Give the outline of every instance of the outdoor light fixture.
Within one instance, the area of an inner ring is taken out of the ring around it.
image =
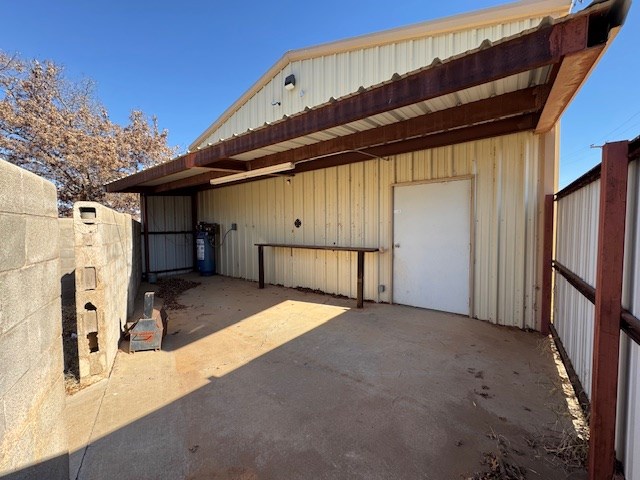
[[[294,169],[295,165],[292,161],[287,163],[279,164],[257,169],[212,179],[210,181],[210,185],[217,185],[265,175],[277,173]]]
[[[293,90],[295,87],[295,76],[296,75],[292,74],[285,78],[285,81],[284,86],[286,90]]]

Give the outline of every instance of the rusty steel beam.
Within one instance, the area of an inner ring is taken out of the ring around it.
[[[604,52],[606,44],[602,44],[565,57],[562,61],[547,101],[536,129],[536,133],[544,133],[550,130],[556,124],[566,107],[571,101],[585,81],[589,73]]]
[[[591,400],[590,434],[588,467],[590,480],[611,479],[615,471],[615,434],[618,378],[621,307],[623,280],[624,247],[628,166],[628,141],[607,144],[603,147],[601,177],[596,282],[595,316]]]
[[[247,170],[247,164],[245,161],[233,159],[220,159],[211,165],[204,168],[210,168],[211,170],[224,171],[238,172],[242,172]]]
[[[447,145],[451,145],[524,131],[532,130],[537,123],[538,115],[534,113],[509,118],[493,122],[489,122],[469,127],[451,130],[408,140],[396,142],[352,152],[338,154],[312,161],[298,163],[293,171],[287,173],[294,174],[369,160],[378,157],[382,157]],[[195,189],[199,191],[251,182],[266,178],[273,175],[266,175],[262,177],[257,177],[215,186],[210,185],[205,176],[199,177],[201,183],[186,189],[182,186],[182,193],[191,191]],[[196,182],[198,177],[191,177]],[[159,186],[155,188],[163,188]]]
[[[638,344],[640,345],[640,320],[632,314],[632,313],[625,309],[621,315],[621,327],[624,332],[632,339]]]
[[[167,162],[159,164],[105,185],[106,192],[130,192],[132,187],[137,186],[143,183],[190,169],[194,166],[195,157],[193,153],[189,153]]]
[[[553,263],[553,268],[563,277],[580,293],[592,303],[595,303],[595,288],[590,285],[566,267],[556,260]]]
[[[590,184],[599,179],[601,174],[601,164],[599,164],[594,167],[562,189],[555,194],[556,201],[561,199]]]
[[[501,41],[493,45],[483,45],[475,50],[442,62],[436,61],[430,66],[403,76],[396,76],[390,81],[297,114],[217,143],[172,161],[108,184],[107,191],[111,192],[129,190],[137,185],[196,166],[205,167],[237,155],[342,125],[371,116],[479,85],[544,66],[557,64],[567,57],[607,43],[610,30],[620,24],[626,11],[621,16],[619,2],[606,2],[597,4],[566,18],[542,25],[535,30]],[[591,21],[602,17],[611,21]]]
[[[178,158],[146,169],[131,175],[104,185],[107,192],[124,192],[147,193],[155,193],[154,187],[140,185],[147,182],[188,170],[194,167],[195,154],[192,152]],[[214,171],[246,171],[246,162],[232,159],[222,158],[207,167]]]
[[[298,173],[369,160],[376,157],[385,157],[415,151],[451,145],[524,131],[531,130],[535,127],[538,117],[535,113],[506,119],[429,135],[419,138],[397,142],[366,149],[360,151],[337,155],[319,160],[297,164],[294,173]]]
[[[563,265],[557,261],[553,261],[553,268],[564,278],[580,293],[588,300],[595,305],[595,288],[591,286]],[[634,316],[631,312],[626,309],[622,308],[620,318],[620,328],[627,333],[628,336],[633,339],[636,343],[640,344],[640,319]]]
[[[541,110],[549,93],[549,87],[540,86],[509,93],[469,103],[391,124],[359,132],[269,155],[250,161],[250,170],[288,162],[298,162],[342,153],[346,153],[413,138],[422,137],[430,134],[473,125]]]
[[[208,184],[211,179],[222,177],[230,174],[225,171],[212,170],[208,172],[181,179],[158,185],[153,187],[149,187],[154,194],[181,190],[204,184]]]
[[[531,32],[505,40],[488,47],[483,46],[468,53],[417,71],[386,83],[292,116],[257,129],[220,142],[196,152],[195,165],[204,166],[220,158],[232,156],[331,128],[368,117],[496,80],[558,62],[565,56],[588,48],[587,41],[589,34],[589,18],[597,9],[588,9],[556,24],[544,25]]]

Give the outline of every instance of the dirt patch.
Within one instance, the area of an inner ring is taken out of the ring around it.
[[[556,432],[529,438],[525,444],[513,441],[492,431],[487,437],[496,442],[495,450],[484,452],[480,463],[484,467],[482,471],[477,472],[464,480],[522,480],[539,477],[539,473],[532,469],[528,464],[530,459],[543,459],[553,467],[562,469],[569,478],[574,478],[571,474],[585,470],[588,450],[588,438],[568,430],[562,432]]]
[[[178,297],[186,291],[196,287],[201,283],[188,280],[178,277],[170,277],[168,278],[160,279],[157,283],[158,287],[157,296],[164,300],[164,307],[169,310],[175,310],[184,309],[188,307],[177,301]]]
[[[465,480],[526,480],[527,469],[521,466],[513,459],[514,454],[522,456],[524,454],[517,449],[512,447],[507,438],[492,432],[486,436],[496,441],[496,450],[493,452],[484,452],[481,464],[485,466],[486,470],[474,474]]]
[[[529,445],[537,451],[541,455],[545,454],[550,462],[555,466],[560,466],[568,473],[585,468],[588,454],[588,444],[589,440],[587,431],[581,434],[571,431],[564,431],[560,433],[537,437],[528,440]]]
[[[319,289],[313,289],[299,286],[294,289],[302,293],[306,293],[322,295],[326,295],[332,298],[337,299],[348,299],[350,298],[344,295],[328,293],[323,291]],[[279,285],[277,286],[281,286],[283,285]]]
[[[65,390],[69,395],[74,393],[83,388],[79,381],[79,373],[77,333],[77,322],[75,305],[62,305],[62,340],[63,346],[64,368]]]

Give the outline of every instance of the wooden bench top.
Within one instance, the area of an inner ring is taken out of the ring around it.
[[[364,252],[378,252],[380,248],[374,247],[354,247],[342,246],[320,245],[289,244],[281,243],[256,243],[255,246],[262,247],[272,247],[295,248],[336,251]]]

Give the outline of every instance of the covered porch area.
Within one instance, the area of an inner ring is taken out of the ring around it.
[[[458,315],[396,305],[368,303],[364,309],[355,308],[354,300],[281,287],[258,290],[256,283],[219,276],[204,278],[189,274],[182,278],[201,283],[176,299],[186,308],[169,311],[169,327],[162,351],[127,354],[126,344],[121,347],[111,377],[70,397],[68,411],[73,478],[238,479],[305,478],[420,479],[491,478],[473,475],[498,467],[523,469],[527,478],[564,479],[583,478],[584,470],[575,471],[546,452],[546,448],[574,431],[579,406],[568,407],[565,378],[560,375],[547,337],[513,328],[501,327]]]

